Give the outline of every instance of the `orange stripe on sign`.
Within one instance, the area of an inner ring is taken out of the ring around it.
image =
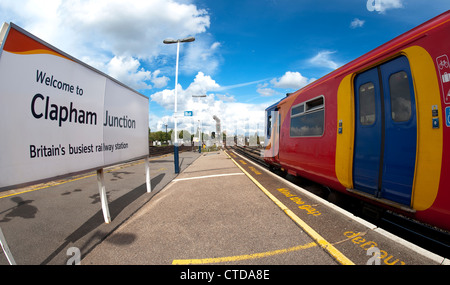
[[[51,50],[39,49],[35,50],[34,50],[19,52],[11,52],[11,53],[23,55],[43,54],[47,54],[61,57],[67,59],[69,59],[68,58],[58,53]]]
[[[13,28],[11,28],[8,34],[3,50],[13,53],[18,54],[50,54],[54,55],[59,56],[66,59],[70,59],[55,51],[43,44],[18,31]]]

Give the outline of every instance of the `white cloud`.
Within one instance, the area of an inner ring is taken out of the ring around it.
[[[178,83],[177,96],[177,110],[186,110],[193,104],[194,100],[191,95],[206,95],[207,92],[214,91],[220,88],[220,85],[215,82],[211,77],[206,75],[202,72],[199,72],[196,76],[194,80],[187,89],[183,90],[182,86]],[[167,110],[174,110],[174,98],[175,94],[174,89],[170,90],[167,89],[162,91],[154,93],[150,96],[151,100],[157,103],[163,107]],[[214,101],[214,95],[208,95],[207,98],[208,101]]]
[[[221,44],[219,42],[215,42],[211,44],[205,36],[201,38],[197,38],[195,42],[185,44],[185,52],[184,52],[180,62],[180,69],[187,73],[195,73],[200,71],[204,72],[208,74],[214,74],[218,69],[221,59],[219,55],[220,47]]]
[[[337,69],[340,65],[330,58],[331,55],[335,53],[334,51],[321,51],[315,56],[309,60],[310,63],[316,66],[320,67],[324,67],[332,69]]]
[[[224,94],[215,94],[215,95],[217,98],[218,99],[225,102],[234,102],[236,101],[235,97],[231,95],[231,96]]]
[[[272,104],[272,102],[268,102],[257,104],[241,103],[235,102],[234,97],[229,95],[217,94],[222,88],[215,80],[201,72],[199,72],[192,83],[185,90],[179,84],[177,96],[178,111],[192,110],[194,113],[194,117],[182,117],[178,119],[178,130],[186,129],[194,133],[200,119],[205,132],[215,131],[215,122],[212,117],[215,115],[220,118],[223,129],[228,129],[229,133],[233,133],[237,126],[242,132],[248,124],[255,126],[264,127],[264,111],[266,107]],[[152,102],[155,102],[164,107],[169,113],[173,112],[174,106],[174,90],[167,89],[160,92],[154,93],[151,97]],[[174,122],[170,115],[159,117],[151,115],[150,122],[150,126],[154,131],[159,130],[165,130],[165,124],[168,124],[168,128],[172,130]],[[207,93],[207,96],[202,98],[193,98],[192,95],[202,95]]]
[[[211,50],[215,50],[221,46],[220,42],[214,42],[211,46]]]
[[[351,28],[354,29],[356,28],[363,27],[363,26],[365,22],[364,20],[361,20],[357,18],[353,19],[353,20],[350,25]]]
[[[165,76],[159,77],[158,77],[160,73],[160,70],[157,70],[152,73],[152,77],[151,80],[154,85],[155,88],[162,88],[166,86],[169,80],[169,78]]]
[[[149,89],[152,87],[144,82],[151,79],[151,71],[146,71],[142,68],[139,69],[140,65],[139,61],[131,57],[120,57],[114,56],[111,60],[107,65],[106,69],[108,74],[114,78],[119,78],[121,82],[131,87],[138,89]]]
[[[275,90],[271,88],[258,88],[257,91],[261,96],[266,97],[272,96],[274,95],[281,94]]]
[[[45,35],[49,36],[50,35],[57,32],[59,28],[59,19],[54,15],[58,15],[58,8],[61,4],[61,0],[37,1],[25,1],[3,0],[0,3],[0,17],[3,22],[14,22],[15,24],[19,24],[19,22],[24,25],[24,28],[29,28],[34,27],[34,31],[45,31]]]
[[[202,72],[199,72],[196,76],[193,83],[191,83],[187,90],[190,96],[195,95],[201,95],[205,94],[209,91],[214,91],[220,87],[220,85],[216,83],[217,82],[210,77],[210,76],[206,75]]]
[[[1,0],[0,5],[0,16],[2,20],[7,22],[11,21],[67,53],[106,73],[111,72],[112,76],[134,88],[164,87],[169,79],[159,76],[157,70],[152,72],[152,67],[166,58],[174,58],[175,52],[161,42],[168,37],[178,38],[197,35],[206,32],[210,25],[210,18],[207,11],[185,1],[181,0],[135,0],[131,1],[115,0],[23,0],[19,1],[9,0]],[[196,50],[209,51],[211,55],[196,62],[194,57],[189,58],[191,64],[200,66],[214,60],[220,45],[219,43],[207,44],[200,41],[192,51],[195,55]],[[210,68],[217,68],[217,64]]]
[[[276,90],[277,88],[282,89],[290,89],[297,90],[303,87],[316,80],[315,78],[309,78],[305,77],[299,72],[295,72],[287,71],[284,75],[278,78],[274,78],[270,80],[270,85],[269,82],[264,82],[257,85],[257,93],[264,97],[270,97],[276,95],[281,95],[287,90]],[[256,81],[250,83],[258,83],[262,81],[267,81],[267,79]]]
[[[160,76],[161,72],[159,69],[152,72],[143,68],[140,61],[135,58],[126,56],[115,56],[107,62],[97,61],[93,61],[89,58],[81,59],[90,65],[100,70],[102,70],[107,74],[132,88],[140,90],[165,87],[170,79],[165,76]]]
[[[277,79],[277,78],[272,79],[271,82],[275,87],[282,88],[287,88],[298,89],[305,86],[315,80],[316,79],[309,79],[306,77],[302,76],[300,72],[295,72],[287,71],[283,76]]]
[[[275,102],[260,104],[253,104],[233,102],[225,102],[217,100],[209,103],[197,103],[195,107],[191,109],[194,113],[194,117],[180,117],[177,121],[177,126],[178,130],[187,130],[191,133],[196,133],[198,125],[200,120],[202,124],[202,129],[204,133],[210,133],[216,129],[216,122],[212,116],[216,116],[220,119],[221,125],[221,130],[226,132],[230,137],[236,134],[245,134],[249,129],[252,134],[258,129],[261,137],[263,134],[265,114],[265,108]],[[156,116],[150,118],[149,123],[152,131],[165,131],[165,123],[170,131],[174,126],[174,121],[172,116],[164,116],[160,118]]]
[[[255,81],[241,83],[225,86],[223,86],[219,87],[218,91],[222,91],[231,89],[238,88],[246,86],[253,85],[267,80],[269,79],[263,79]],[[262,86],[257,86],[260,87]]]
[[[73,31],[80,30],[84,32],[83,37],[87,37],[96,42],[104,49],[108,49],[118,55],[131,55],[141,58],[147,58],[158,55],[162,46],[162,40],[168,37],[185,37],[205,32],[210,23],[206,10],[198,9],[195,5],[178,3],[174,1],[158,0],[149,1],[143,0],[137,1],[109,0],[71,0],[62,2],[59,11],[62,23]],[[94,37],[99,37],[97,41]]]

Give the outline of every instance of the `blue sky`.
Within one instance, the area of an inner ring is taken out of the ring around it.
[[[179,125],[193,130],[198,119],[202,120],[204,126],[212,128],[215,124],[211,116],[216,115],[229,125],[247,120],[261,121],[264,108],[284,97],[287,92],[292,92],[321,77],[389,40],[450,9],[450,0],[353,0],[337,1],[289,0],[108,0],[1,0],[0,5],[0,19],[5,22],[13,22],[53,45],[119,80],[137,90],[150,98],[150,109],[149,124],[152,130],[163,130],[165,125],[174,126],[172,118],[175,82],[175,67],[176,45],[165,45],[161,42],[167,38],[197,37],[195,42],[181,44],[178,98],[178,111],[193,110],[196,116],[193,121],[180,119]],[[206,94],[206,98],[198,99],[191,96]]]
[[[209,90],[208,94],[222,94],[242,103],[248,103],[250,108],[259,103],[268,106],[291,92],[320,77],[425,21],[449,9],[450,1],[383,1],[378,11],[368,11],[367,1],[298,1],[278,0],[210,1],[204,0],[194,2],[199,9],[205,9],[210,19],[210,25],[206,32],[196,35],[198,40],[218,44],[217,50],[213,55],[215,68],[200,70],[193,70],[186,64],[181,71],[179,79],[183,87],[188,86],[197,73],[202,71],[226,90]],[[171,80],[168,87],[173,88],[173,80]],[[195,41],[184,45],[196,45]],[[192,47],[184,46],[184,52]],[[168,72],[167,77],[174,78]],[[229,88],[237,85],[242,87]]]

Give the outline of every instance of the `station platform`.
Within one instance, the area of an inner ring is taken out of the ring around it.
[[[208,265],[335,265],[343,264],[370,265],[431,265],[448,264],[448,260],[424,250],[396,237],[373,225],[362,220],[324,200],[275,175],[231,151],[204,153],[183,171],[131,217],[123,223],[81,260],[82,265],[96,264],[183,265],[203,264]]]

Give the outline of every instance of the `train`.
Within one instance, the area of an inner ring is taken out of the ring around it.
[[[449,10],[393,39],[285,97],[265,110],[265,135],[264,161],[273,168],[314,181],[338,192],[346,194],[383,209],[392,211],[446,231],[450,229],[450,15]]]

